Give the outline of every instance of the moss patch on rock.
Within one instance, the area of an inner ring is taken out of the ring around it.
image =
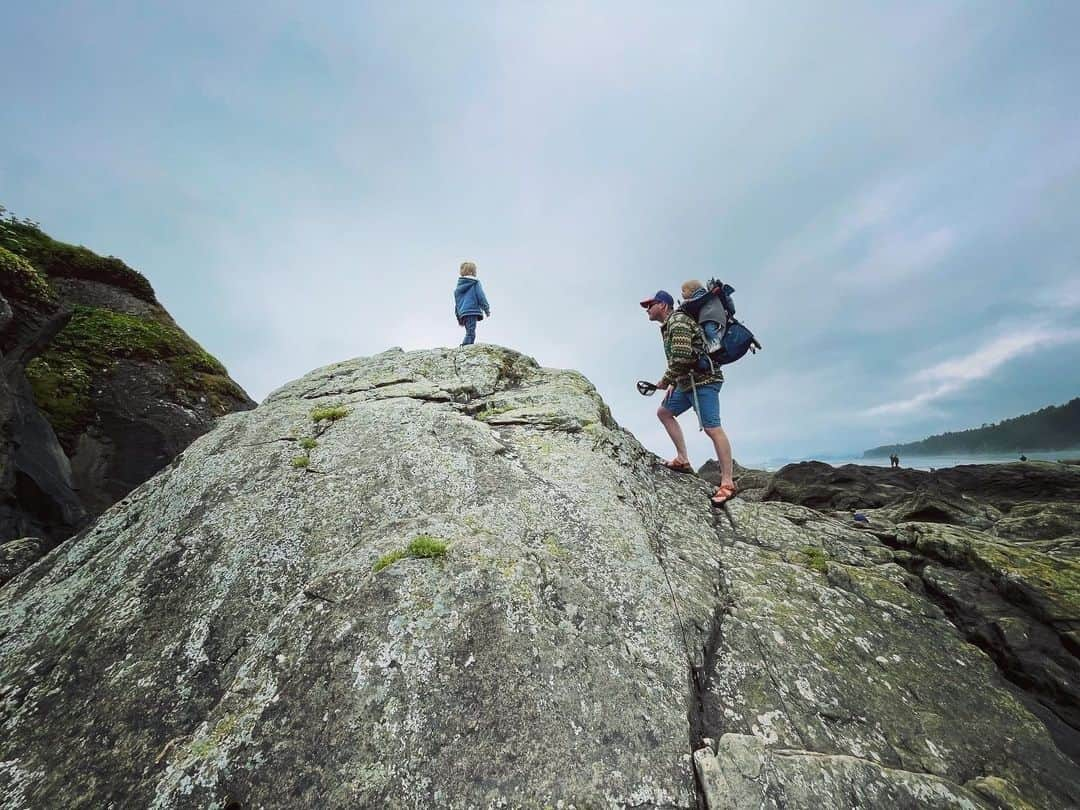
[[[327,406],[314,408],[311,412],[311,418],[314,423],[318,423],[324,421],[334,422],[347,416],[350,412],[348,408],[344,406]]]
[[[116,257],[103,257],[84,247],[73,245],[55,240],[40,230],[37,224],[29,220],[13,218],[0,207],[0,246],[12,253],[27,260],[39,270],[51,277],[68,277],[102,282],[116,286],[149,303],[157,303],[153,288],[145,277]]]
[[[816,546],[807,545],[800,550],[802,555],[807,558],[807,565],[812,569],[821,573],[826,572],[828,567],[828,555],[820,548]]]
[[[447,553],[448,545],[446,541],[427,535],[419,535],[411,541],[407,548],[397,549],[384,555],[377,560],[373,567],[373,572],[378,572],[398,561],[406,557],[423,558],[432,558],[443,557]]]
[[[33,360],[26,368],[26,375],[30,382],[36,402],[45,414],[61,441],[85,428],[92,414],[92,368],[78,358],[67,354],[50,351]]]
[[[55,338],[44,353],[28,365],[27,372],[37,403],[46,414],[57,433],[66,444],[87,425],[92,417],[92,389],[95,376],[106,373],[120,359],[160,363],[168,366],[180,387],[206,393],[214,412],[225,412],[228,400],[245,399],[242,391],[227,377],[224,367],[185,333],[168,324],[100,308],[77,307],[71,321]]]
[[[29,261],[0,246],[0,294],[12,301],[23,301],[32,305],[52,306],[56,301],[56,296],[50,285],[46,276],[35,268]]]

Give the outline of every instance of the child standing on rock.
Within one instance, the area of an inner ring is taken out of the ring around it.
[[[455,315],[459,324],[465,328],[465,336],[461,345],[472,345],[475,341],[476,324],[486,316],[490,318],[490,307],[480,283],[476,277],[476,265],[471,262],[463,262],[460,267],[459,278],[454,292],[455,304]]]

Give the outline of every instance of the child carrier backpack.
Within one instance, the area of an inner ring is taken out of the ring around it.
[[[726,316],[726,324],[718,345],[709,346],[709,351],[703,353],[698,362],[699,369],[705,371],[711,368],[732,363],[743,357],[747,352],[754,353],[763,347],[750,330],[735,318],[735,306],[731,296],[735,291],[733,287],[717,279],[710,279],[707,286],[708,294],[704,303],[686,311],[699,322],[700,329],[701,316],[709,307],[710,300],[719,299]]]

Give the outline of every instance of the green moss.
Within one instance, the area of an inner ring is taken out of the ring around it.
[[[25,301],[29,303],[50,306],[56,303],[56,297],[46,277],[25,259],[0,246],[0,294],[12,301]]]
[[[234,410],[237,402],[248,402],[248,396],[224,371],[220,374],[213,374],[196,372],[188,378],[187,383],[195,391],[204,393],[210,403],[213,412],[219,416]]]
[[[407,549],[398,549],[380,557],[373,566],[373,571],[376,573],[388,567],[408,554]]]
[[[61,438],[70,437],[79,432],[88,424],[92,416],[92,368],[77,357],[50,351],[30,362],[26,370],[26,375],[31,385],[36,403],[47,416],[54,430]]]
[[[145,277],[116,257],[102,257],[83,247],[56,241],[41,231],[37,224],[28,220],[13,218],[0,207],[0,246],[15,254],[24,258],[49,277],[68,277],[103,282],[120,288],[149,303],[157,303],[153,289]]]
[[[299,455],[291,458],[291,465],[295,468],[306,468],[309,466],[310,460],[307,455]]]
[[[373,572],[378,572],[391,565],[397,561],[406,557],[423,558],[432,558],[443,557],[447,553],[448,545],[446,541],[427,535],[419,535],[411,541],[407,548],[397,549],[384,555],[377,560],[373,567]]]
[[[118,358],[165,362],[180,376],[186,378],[198,373],[223,376],[227,373],[222,365],[188,336],[176,327],[160,322],[101,308],[77,306],[70,322],[50,344],[50,351],[78,355],[89,365],[101,369],[110,368]]]
[[[821,573],[825,573],[827,569],[828,556],[822,549],[816,546],[805,546],[800,551],[808,560],[808,567]]]
[[[305,437],[299,440],[299,446],[303,449],[309,451],[315,449],[318,445],[317,440],[311,437]]]
[[[534,369],[533,362],[527,357],[503,350],[492,350],[500,363],[499,376],[503,384],[501,388],[508,389],[520,387],[523,381]]]
[[[408,551],[412,556],[422,558],[431,558],[445,556],[448,548],[447,542],[429,535],[420,535],[413,539],[409,544]]]
[[[326,420],[332,422],[342,419],[350,413],[349,409],[344,406],[327,406],[314,408],[311,412],[311,420],[316,423]]]
[[[477,413],[475,418],[481,421],[485,421],[495,416],[514,410],[515,406],[513,405],[496,406],[489,404]]]
[[[237,725],[237,721],[235,717],[228,715],[219,721],[207,737],[193,741],[188,750],[191,756],[197,759],[203,759],[217,751],[221,744],[235,729]]]
[[[560,545],[557,538],[553,535],[549,534],[543,540],[544,545],[550,555],[557,557],[565,557],[569,556],[569,552]]]
[[[27,376],[34,391],[35,399],[68,450],[75,434],[85,428],[92,416],[92,392],[94,375],[107,373],[119,359],[156,362],[170,367],[178,386],[207,392],[212,405],[219,414],[231,410],[232,401],[247,399],[242,391],[229,379],[223,366],[182,331],[168,324],[106,309],[78,306],[69,324],[50,342],[48,349],[27,367]]]
[[[1032,607],[1036,613],[1051,620],[1076,614],[1076,605],[1080,604],[1080,563],[1045,554],[1030,545],[1005,542],[972,529],[934,524],[918,526],[916,548],[924,554],[937,557],[955,566],[968,568],[986,575],[1003,587],[1014,588],[1021,587],[1039,594]]]

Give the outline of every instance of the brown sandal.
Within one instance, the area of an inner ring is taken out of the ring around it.
[[[674,472],[681,473],[693,473],[694,471],[692,465],[688,462],[677,462],[672,460],[662,462],[663,466]]]
[[[713,507],[717,509],[721,507],[737,495],[737,487],[733,484],[729,485],[722,485],[717,488],[710,500]]]

